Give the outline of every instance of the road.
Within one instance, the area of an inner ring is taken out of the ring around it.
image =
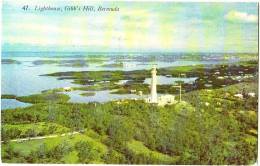
[[[62,137],[72,135],[81,134],[79,133],[83,131],[73,131],[75,132],[71,132],[60,134],[49,135],[43,136],[39,136],[33,137],[21,138],[17,139],[9,140],[9,142],[20,142],[32,140],[39,140],[49,138]],[[3,142],[2,140],[1,142]]]

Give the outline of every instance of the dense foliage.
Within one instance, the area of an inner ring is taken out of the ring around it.
[[[170,106],[160,107],[148,104],[141,101],[135,101],[127,100],[119,102],[110,102],[102,104],[96,103],[83,104],[61,103],[55,101],[39,102],[29,107],[2,111],[2,140],[4,140],[2,151],[2,159],[4,162],[41,163],[104,163],[145,164],[251,164],[255,162],[257,157],[257,97],[246,97],[242,99],[234,97],[234,94],[244,88],[245,93],[252,92],[256,93],[256,89],[251,87],[257,86],[256,82],[248,84],[243,83],[223,88],[209,91],[203,90],[191,92],[184,95],[184,101]],[[9,142],[10,139],[39,135],[35,130],[29,130],[30,125],[32,129],[40,123],[43,127],[36,128],[36,131],[45,131],[45,135],[73,131],[81,131],[77,134],[45,139],[21,142]],[[57,129],[50,131],[49,124],[55,125]],[[25,152],[24,148],[30,149]],[[39,101],[43,101],[42,97]],[[24,127],[16,127],[20,125]]]
[[[67,95],[55,93],[44,93],[40,94],[36,94],[28,96],[25,96],[17,97],[17,100],[24,102],[36,104],[34,103],[63,103],[68,101],[69,99],[69,97]]]

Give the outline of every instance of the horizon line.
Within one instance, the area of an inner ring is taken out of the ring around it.
[[[14,52],[19,53],[25,52],[32,53],[43,53],[41,52],[49,53],[195,53],[193,54],[200,53],[220,53],[225,54],[223,53],[228,53],[235,54],[233,53],[246,54],[257,54],[260,52],[249,52],[231,51],[224,52],[220,51],[187,51],[26,51],[3,51],[2,49],[1,53],[11,53],[9,52],[16,53]]]

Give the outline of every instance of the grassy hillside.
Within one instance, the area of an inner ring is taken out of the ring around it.
[[[242,99],[234,96],[237,93],[257,93],[257,82],[234,84],[233,85],[218,89],[199,90],[187,93],[183,95],[183,102],[163,107],[159,107],[139,101],[126,100],[121,102],[109,102],[101,104],[97,103],[82,104],[64,103],[55,102],[51,104],[44,102],[37,103],[31,106],[24,108],[11,109],[2,111],[2,139],[4,142],[2,145],[2,161],[12,163],[20,162],[23,163],[84,163],[159,164],[249,164],[255,163],[257,156],[257,97],[246,96]],[[22,137],[26,132],[29,136],[40,135],[59,134],[74,131],[84,131],[72,136],[65,136],[58,138],[49,138],[42,140],[32,140],[21,142],[10,142],[9,139],[16,139]],[[41,98],[45,101],[49,98]]]

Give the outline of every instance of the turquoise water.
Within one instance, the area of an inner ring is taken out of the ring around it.
[[[88,91],[91,92],[95,92],[95,95],[93,96],[83,96],[79,94],[84,93],[84,91],[80,91],[64,92],[62,93],[69,95],[70,97],[70,98],[69,102],[78,103],[96,102],[100,102],[101,103],[114,100],[123,99],[141,99],[145,96],[139,96],[135,94],[110,94],[110,92],[109,90],[106,90],[102,91]]]
[[[126,70],[124,71],[136,70],[151,69],[152,64],[149,65],[138,62],[127,62],[128,66],[122,68],[104,67],[100,66],[103,64],[91,64],[87,67],[79,67],[59,66],[55,64],[33,65],[32,62],[36,60],[51,59],[53,58],[26,57],[17,57],[12,59],[22,62],[21,64],[3,64],[2,67],[2,81],[1,79],[2,94],[12,94],[20,96],[23,95],[28,95],[32,94],[39,93],[43,90],[71,86],[78,86],[71,83],[71,80],[58,80],[54,77],[41,76],[39,75],[47,74],[55,72],[78,71],[89,71],[110,70],[108,71],[115,70]],[[161,62],[157,63],[158,68],[163,67],[176,66],[198,64],[208,64],[211,62],[202,62],[182,61],[178,61],[173,63]],[[64,58],[68,60],[73,58]],[[112,63],[109,61],[105,63]]]
[[[184,78],[180,77],[182,78],[174,77],[158,76],[157,77],[157,84],[160,85],[168,85],[173,84],[177,81],[183,81],[185,83],[194,83],[197,78],[197,77]],[[144,82],[144,83],[149,84],[151,83],[151,78],[146,78]]]
[[[24,64],[3,64],[2,67],[2,75],[1,86],[2,90],[1,93],[4,94],[11,94],[19,96],[29,95],[32,94],[39,93],[43,90],[68,86],[72,86],[72,84],[67,80],[57,80],[57,79],[53,77],[48,77],[40,76],[38,75],[45,74],[54,72],[58,71],[51,67],[47,65],[48,66],[41,66],[31,67]]]
[[[54,64],[34,65],[32,61],[39,60],[49,60],[62,59],[60,58],[38,57],[8,57],[8,59],[18,60],[22,64],[2,64],[1,94],[11,94],[19,96],[24,96],[39,93],[44,90],[56,88],[68,87],[69,86],[74,87],[79,85],[70,83],[73,80],[59,80],[54,77],[41,76],[39,75],[47,74],[55,72],[78,71],[89,71],[110,70],[108,71],[117,70],[122,70],[126,71],[150,69],[154,62],[148,63],[150,62],[145,63],[143,62],[131,61],[123,62],[125,67],[116,67],[118,68],[110,67],[103,67],[100,65],[115,63],[113,60],[107,59],[106,63],[100,64],[90,64],[86,67],[81,67],[61,66]],[[98,94],[93,97],[85,98],[78,97],[77,98],[73,97],[78,95],[77,92],[73,92],[70,95],[72,102],[76,101],[81,100],[85,102],[98,101],[102,102],[107,101],[114,99],[126,98],[131,97],[137,97],[139,96],[116,95],[108,95],[108,92],[105,91],[96,93]],[[200,64],[214,64],[218,62],[202,61],[176,61],[174,62],[156,62],[158,68],[164,67],[175,66],[180,66]],[[7,108],[14,108],[18,107],[27,106],[10,99],[2,99],[1,101],[2,109]],[[162,78],[163,80],[158,83],[171,83],[175,78]],[[71,60],[80,59],[80,58],[65,57],[61,60]],[[145,81],[150,84],[149,78]]]
[[[19,107],[26,107],[31,105],[32,104],[26,103],[25,103],[18,101],[14,99],[1,99],[1,110],[7,109],[11,109]]]

